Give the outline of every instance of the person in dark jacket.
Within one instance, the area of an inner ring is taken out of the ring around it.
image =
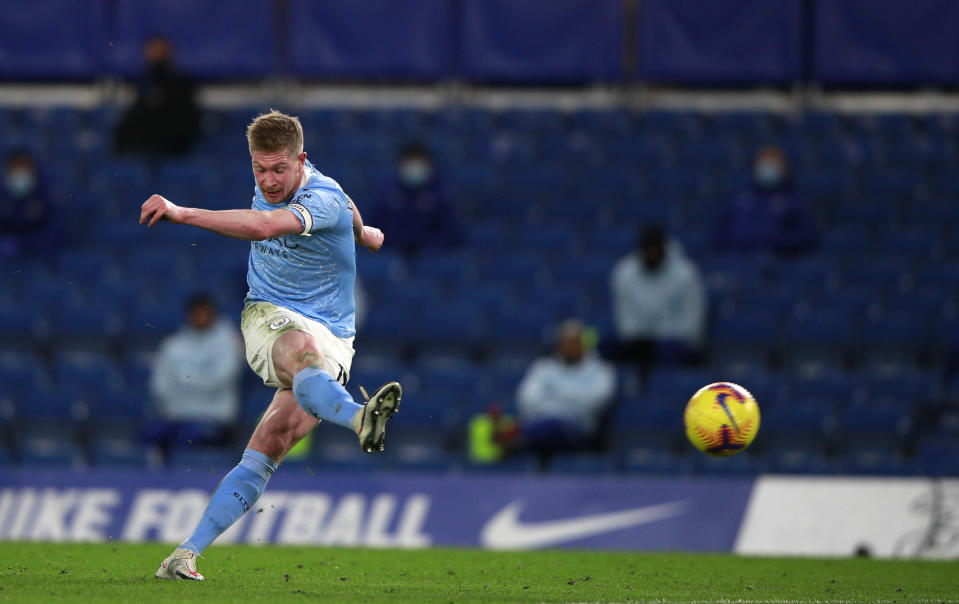
[[[35,159],[28,151],[13,151],[7,157],[4,164],[3,181],[0,185],[0,258],[11,258],[38,252],[48,253],[61,244],[61,237],[56,236],[57,227],[56,214],[53,201],[45,186]]]
[[[720,250],[748,252],[767,250],[783,255],[799,255],[815,248],[818,243],[818,229],[804,201],[794,189],[786,157],[782,149],[775,146],[766,146],[758,152],[754,164],[752,186],[735,197],[724,210],[712,235],[713,247]]]
[[[461,223],[440,182],[429,150],[424,144],[412,143],[402,148],[397,157],[395,179],[383,192],[372,210],[370,220],[389,232],[391,245],[403,250],[407,256],[415,256],[423,249],[452,249],[459,246],[463,239]]]
[[[120,153],[143,153],[156,156],[185,154],[191,149],[199,133],[199,111],[196,100],[195,83],[174,68],[172,47],[167,39],[160,37],[152,37],[145,43],[144,50],[146,69],[137,86],[136,99],[117,125],[114,133],[116,150]]]

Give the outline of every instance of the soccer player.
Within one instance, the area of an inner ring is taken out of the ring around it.
[[[323,419],[354,431],[364,452],[373,453],[384,450],[385,423],[398,408],[402,394],[400,383],[390,382],[377,389],[364,405],[357,404],[345,389],[353,356],[355,255],[356,243],[375,253],[382,245],[385,237],[379,229],[364,225],[357,207],[334,180],[319,173],[308,160],[299,119],[274,111],[255,118],[246,131],[256,185],[251,209],[213,211],[179,206],[159,195],[152,195],[141,207],[140,223],[152,228],[159,220],[200,227],[223,235],[252,241],[248,270],[249,289],[241,321],[247,360],[252,370],[277,392],[252,436],[239,464],[224,477],[212,496],[194,532],[162,564],[155,574],[156,578],[204,580],[196,569],[196,557],[255,504],[287,452]]]

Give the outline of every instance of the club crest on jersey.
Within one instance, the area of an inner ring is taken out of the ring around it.
[[[286,325],[290,322],[290,317],[282,317],[274,320],[268,325],[271,330],[276,330]]]

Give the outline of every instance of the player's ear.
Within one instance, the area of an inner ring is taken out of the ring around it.
[[[302,167],[305,163],[306,158],[307,156],[307,151],[303,151],[297,155],[297,163]]]

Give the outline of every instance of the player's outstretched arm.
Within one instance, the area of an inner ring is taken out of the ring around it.
[[[376,252],[382,247],[385,237],[382,231],[377,228],[364,225],[362,217],[355,203],[352,199],[348,197],[353,213],[353,230],[356,243],[366,248],[371,252]]]
[[[180,223],[200,227],[227,236],[241,239],[258,241],[280,236],[300,233],[304,228],[292,212],[279,210],[265,211],[241,209],[216,211],[178,206],[160,195],[152,195],[141,207],[140,224],[146,224],[149,228],[161,220],[176,224]]]

